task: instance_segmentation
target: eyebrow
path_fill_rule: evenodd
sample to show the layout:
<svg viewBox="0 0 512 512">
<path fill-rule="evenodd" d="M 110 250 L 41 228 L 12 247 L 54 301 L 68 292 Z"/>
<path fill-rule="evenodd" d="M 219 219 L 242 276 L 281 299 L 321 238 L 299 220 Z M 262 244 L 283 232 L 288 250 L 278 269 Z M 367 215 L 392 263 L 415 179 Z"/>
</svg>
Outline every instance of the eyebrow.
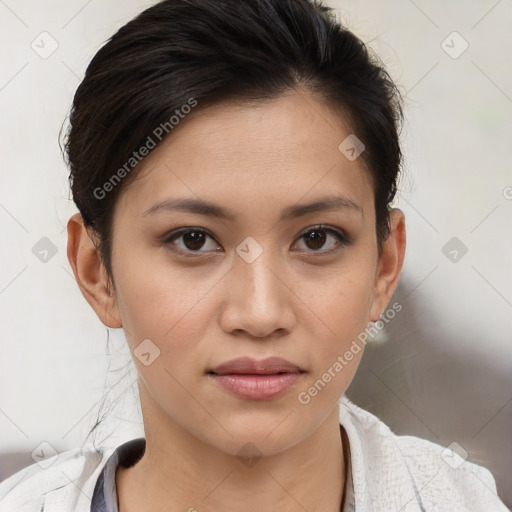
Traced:
<svg viewBox="0 0 512 512">
<path fill-rule="evenodd" d="M 165 211 L 179 211 L 192 213 L 219 218 L 234 222 L 237 217 L 234 213 L 225 208 L 213 203 L 199 199 L 187 198 L 173 198 L 164 200 L 155 204 L 143 213 L 143 216 Z M 298 204 L 287 207 L 281 213 L 280 220 L 288 220 L 293 219 L 317 212 L 340 210 L 345 210 L 363 213 L 363 208 L 349 198 L 341 196 L 323 196 L 313 202 L 306 204 Z"/>
</svg>

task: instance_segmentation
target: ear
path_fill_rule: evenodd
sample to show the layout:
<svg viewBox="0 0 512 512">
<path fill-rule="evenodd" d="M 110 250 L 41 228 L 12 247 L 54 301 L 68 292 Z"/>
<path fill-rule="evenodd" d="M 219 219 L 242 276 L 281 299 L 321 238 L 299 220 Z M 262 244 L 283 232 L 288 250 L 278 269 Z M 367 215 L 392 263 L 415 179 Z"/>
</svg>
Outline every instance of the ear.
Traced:
<svg viewBox="0 0 512 512">
<path fill-rule="evenodd" d="M 406 242 L 405 217 L 402 211 L 398 209 L 391 209 L 389 218 L 390 226 L 390 232 L 383 244 L 381 254 L 379 255 L 374 288 L 372 303 L 370 311 L 370 320 L 375 323 L 384 312 L 396 288 L 403 265 L 405 254 Z"/>
<path fill-rule="evenodd" d="M 92 237 L 85 226 L 81 214 L 75 214 L 69 220 L 67 226 L 68 238 L 67 255 L 79 287 L 84 297 L 97 314 L 102 323 L 109 327 L 120 328 L 122 324 L 113 291 L 108 280 L 106 271 L 100 256 L 99 249 L 97 249 Z"/>
</svg>

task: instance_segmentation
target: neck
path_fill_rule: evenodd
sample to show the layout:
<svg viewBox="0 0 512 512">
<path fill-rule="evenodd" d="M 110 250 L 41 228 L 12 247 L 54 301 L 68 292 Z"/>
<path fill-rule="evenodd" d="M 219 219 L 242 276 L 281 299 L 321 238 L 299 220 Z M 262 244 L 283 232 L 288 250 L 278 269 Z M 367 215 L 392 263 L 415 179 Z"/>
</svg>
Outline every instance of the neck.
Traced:
<svg viewBox="0 0 512 512">
<path fill-rule="evenodd" d="M 119 467 L 116 474 L 116 485 L 120 512 L 164 511 L 169 512 L 245 511 L 278 510 L 285 512 L 309 510 L 339 511 L 342 502 L 345 477 L 344 457 L 339 421 L 339 410 L 337 405 L 317 430 L 290 448 L 276 454 L 244 459 L 224 452 L 182 430 L 178 424 L 170 423 L 166 429 L 154 430 L 146 428 L 146 451 L 140 461 L 130 468 Z"/>
</svg>

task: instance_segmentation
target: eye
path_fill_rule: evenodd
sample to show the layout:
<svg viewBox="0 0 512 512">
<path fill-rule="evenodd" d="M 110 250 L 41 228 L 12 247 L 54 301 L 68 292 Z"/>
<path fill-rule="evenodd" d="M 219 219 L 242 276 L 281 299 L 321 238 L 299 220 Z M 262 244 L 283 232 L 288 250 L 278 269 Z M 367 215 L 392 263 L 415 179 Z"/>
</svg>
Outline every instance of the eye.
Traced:
<svg viewBox="0 0 512 512">
<path fill-rule="evenodd" d="M 170 235 L 163 239 L 163 244 L 170 250 L 177 252 L 188 253 L 191 257 L 195 253 L 205 253 L 218 250 L 220 247 L 209 233 L 205 230 L 200 228 L 188 227 L 173 231 Z M 337 230 L 320 225 L 309 228 L 299 236 L 299 241 L 304 241 L 305 247 L 297 250 L 303 250 L 307 252 L 315 252 L 323 254 L 335 252 L 343 247 L 351 244 L 352 242 L 350 238 Z"/>
<path fill-rule="evenodd" d="M 171 250 L 177 250 L 183 252 L 194 253 L 207 252 L 218 249 L 218 245 L 207 231 L 199 228 L 184 228 L 175 231 L 169 236 L 162 241 Z M 209 239 L 211 243 L 207 243 Z M 179 243 L 175 243 L 176 240 Z M 199 250 L 205 248 L 205 250 Z"/>
<path fill-rule="evenodd" d="M 306 252 L 319 252 L 323 254 L 335 252 L 343 247 L 351 244 L 352 242 L 348 237 L 337 230 L 320 225 L 309 228 L 307 231 L 300 235 L 299 240 L 304 242 Z"/>
</svg>

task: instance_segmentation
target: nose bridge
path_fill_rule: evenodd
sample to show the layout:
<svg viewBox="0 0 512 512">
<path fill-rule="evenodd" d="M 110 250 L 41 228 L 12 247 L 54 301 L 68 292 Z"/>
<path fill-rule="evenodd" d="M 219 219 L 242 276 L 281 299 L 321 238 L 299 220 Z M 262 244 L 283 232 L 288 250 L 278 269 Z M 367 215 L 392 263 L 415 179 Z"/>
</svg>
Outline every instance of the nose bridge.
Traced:
<svg viewBox="0 0 512 512">
<path fill-rule="evenodd" d="M 243 295 L 249 303 L 245 305 L 254 308 L 271 308 L 279 307 L 281 300 L 281 292 L 280 288 L 282 285 L 272 269 L 280 267 L 275 257 L 275 252 L 270 248 L 271 242 L 269 239 L 263 246 L 253 239 L 245 241 L 237 247 L 237 256 L 234 263 L 234 269 L 237 281 L 244 291 Z"/>
<path fill-rule="evenodd" d="M 272 241 L 268 237 L 265 241 L 257 242 L 254 238 L 248 237 L 236 249 L 227 298 L 226 309 L 223 314 L 224 328 L 231 331 L 240 329 L 258 337 L 266 336 L 278 329 L 290 329 L 293 316 L 289 308 L 287 293 L 287 289 L 279 277 L 279 268 L 282 268 L 278 261 L 277 252 L 271 248 Z"/>
</svg>

